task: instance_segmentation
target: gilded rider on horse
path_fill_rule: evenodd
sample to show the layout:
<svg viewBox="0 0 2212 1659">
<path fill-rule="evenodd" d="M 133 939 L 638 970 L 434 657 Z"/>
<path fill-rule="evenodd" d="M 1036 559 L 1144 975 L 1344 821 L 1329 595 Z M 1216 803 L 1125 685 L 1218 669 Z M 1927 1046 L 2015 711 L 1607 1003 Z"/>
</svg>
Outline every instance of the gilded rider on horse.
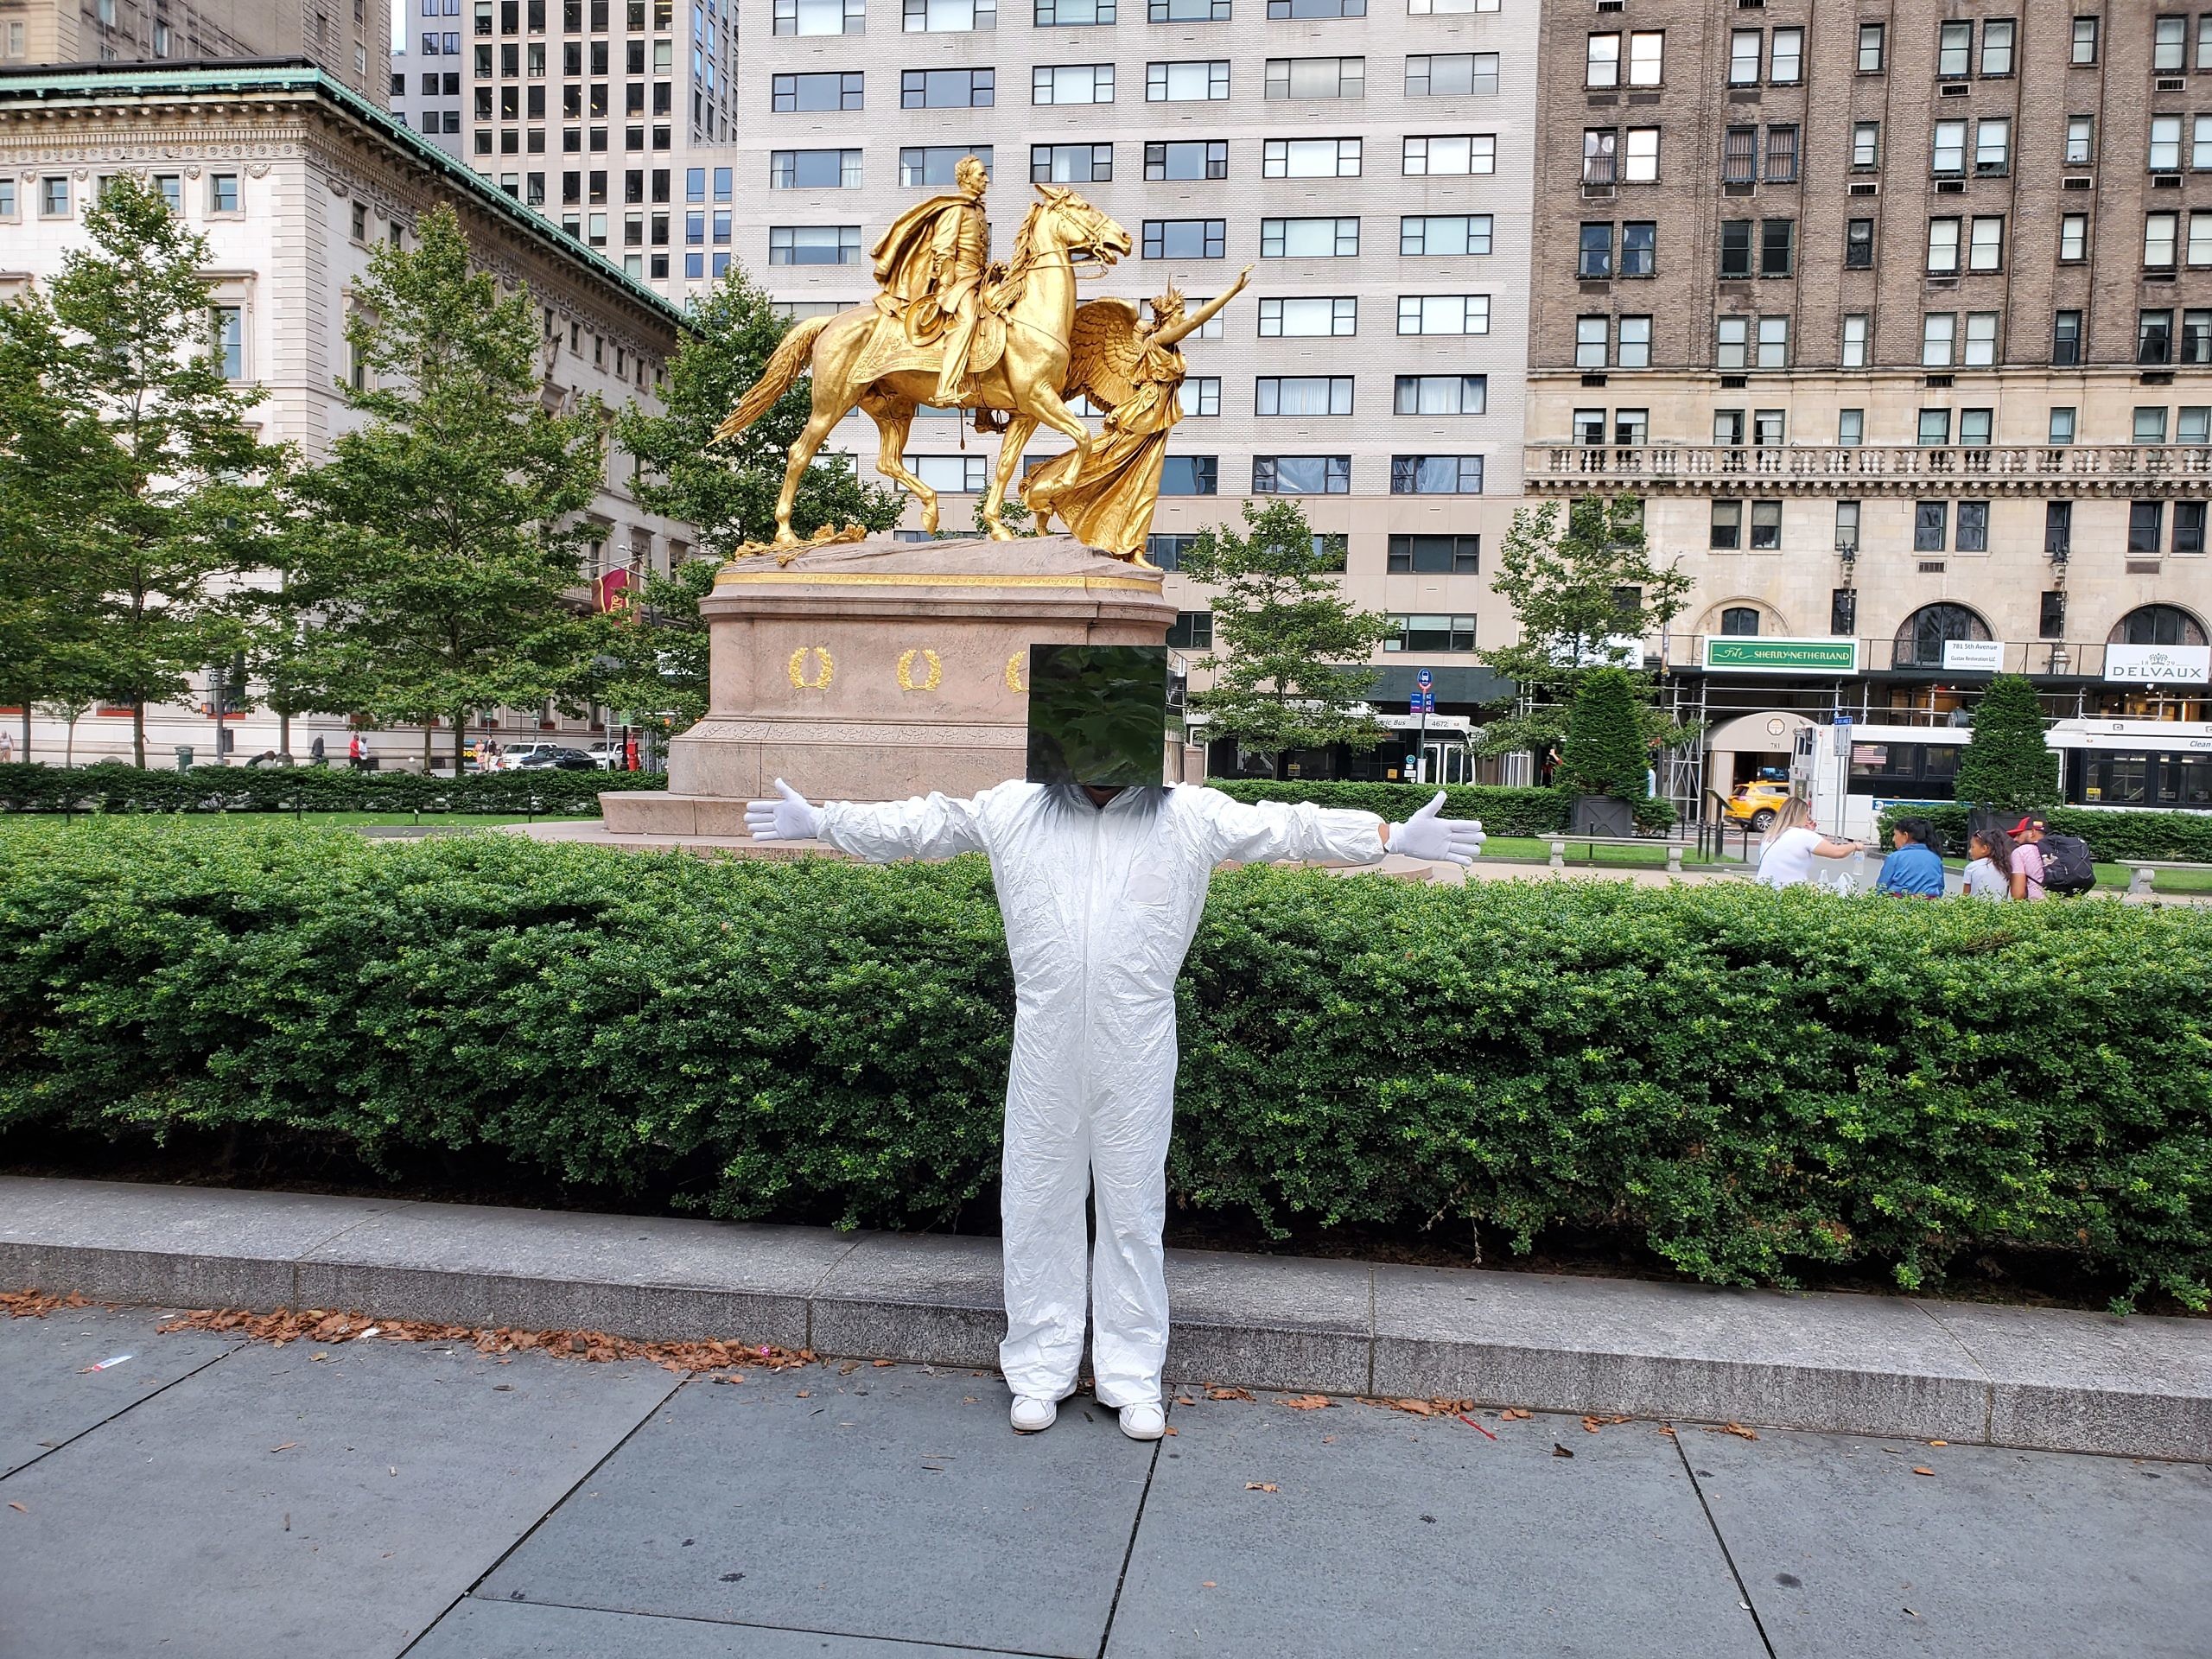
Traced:
<svg viewBox="0 0 2212 1659">
<path fill-rule="evenodd" d="M 907 340 L 916 346 L 941 346 L 943 357 L 934 401 L 940 407 L 959 406 L 970 393 L 967 365 L 981 312 L 983 285 L 989 262 L 990 229 L 982 202 L 989 181 L 982 162 L 973 155 L 963 157 L 954 169 L 955 193 L 934 196 L 900 215 L 871 251 L 880 291 L 874 303 L 885 315 L 902 321 Z"/>
</svg>

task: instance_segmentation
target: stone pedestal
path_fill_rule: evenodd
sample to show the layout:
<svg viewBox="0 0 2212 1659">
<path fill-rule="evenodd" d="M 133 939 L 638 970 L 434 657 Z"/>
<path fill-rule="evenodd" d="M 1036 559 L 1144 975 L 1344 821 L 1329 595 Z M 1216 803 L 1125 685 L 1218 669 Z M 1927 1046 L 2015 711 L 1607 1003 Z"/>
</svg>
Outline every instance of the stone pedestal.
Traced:
<svg viewBox="0 0 2212 1659">
<path fill-rule="evenodd" d="M 761 556 L 725 568 L 702 607 L 710 633 L 711 708 L 706 718 L 670 743 L 669 792 L 602 795 L 606 828 L 615 834 L 742 835 L 744 803 L 769 794 L 778 776 L 812 799 L 891 800 L 935 791 L 966 795 L 1025 772 L 1027 661 L 1032 644 L 1160 645 L 1176 615 L 1162 593 L 1160 576 L 1058 536 L 1006 541 L 896 542 L 887 537 L 810 550 L 785 567 Z"/>
</svg>

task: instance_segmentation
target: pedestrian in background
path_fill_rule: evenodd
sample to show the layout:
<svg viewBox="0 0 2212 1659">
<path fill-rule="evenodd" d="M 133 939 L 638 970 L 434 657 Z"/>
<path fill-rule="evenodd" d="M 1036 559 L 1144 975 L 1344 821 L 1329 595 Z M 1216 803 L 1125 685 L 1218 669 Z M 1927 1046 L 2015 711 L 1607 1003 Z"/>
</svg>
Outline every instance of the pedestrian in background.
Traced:
<svg viewBox="0 0 2212 1659">
<path fill-rule="evenodd" d="M 15 744 L 12 733 L 3 728 L 0 728 L 0 765 L 12 764 L 15 754 Z"/>
<path fill-rule="evenodd" d="M 1881 893 L 1933 899 L 1942 897 L 1946 890 L 1945 874 L 1942 860 L 1931 845 L 1934 830 L 1925 818 L 1911 817 L 1897 820 L 1891 831 L 1892 852 L 1885 857 L 1875 887 Z"/>
<path fill-rule="evenodd" d="M 321 766 L 327 765 L 327 754 L 325 739 L 318 733 L 314 738 L 309 749 L 309 756 L 312 766 Z"/>
<path fill-rule="evenodd" d="M 2037 900 L 2046 897 L 2045 863 L 2039 844 L 2046 830 L 2043 819 L 2026 816 L 2008 832 L 1996 832 L 2005 836 L 2012 855 L 2010 861 L 2011 881 L 2010 896 L 2016 899 Z"/>
<path fill-rule="evenodd" d="M 2005 832 L 1993 828 L 1970 834 L 1968 847 L 1970 861 L 1964 874 L 1962 892 L 1966 896 L 2000 902 L 2017 896 L 2016 883 L 2021 880 L 2013 865 L 2014 846 Z"/>
<path fill-rule="evenodd" d="M 1792 796 L 1779 810 L 1763 838 L 1757 876 L 1758 883 L 1777 888 L 1811 881 L 1814 858 L 1843 859 L 1862 850 L 1861 842 L 1829 837 L 1813 827 L 1811 804 L 1802 798 Z"/>
</svg>

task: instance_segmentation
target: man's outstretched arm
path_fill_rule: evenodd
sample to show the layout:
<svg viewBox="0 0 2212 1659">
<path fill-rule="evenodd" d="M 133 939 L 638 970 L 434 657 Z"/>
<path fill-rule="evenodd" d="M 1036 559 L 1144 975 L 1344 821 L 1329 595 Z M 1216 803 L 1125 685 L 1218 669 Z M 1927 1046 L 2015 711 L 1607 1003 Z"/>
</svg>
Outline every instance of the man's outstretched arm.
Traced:
<svg viewBox="0 0 2212 1659">
<path fill-rule="evenodd" d="M 1442 791 L 1402 823 L 1388 824 L 1371 812 L 1320 807 L 1312 804 L 1237 803 L 1216 791 L 1205 791 L 1217 836 L 1217 858 L 1249 862 L 1294 860 L 1359 864 L 1378 861 L 1388 849 L 1414 858 L 1465 864 L 1479 853 L 1484 837 L 1479 822 L 1440 817 L 1446 796 Z"/>
<path fill-rule="evenodd" d="M 817 809 L 779 778 L 779 799 L 750 802 L 747 813 L 747 830 L 756 841 L 819 839 L 854 856 L 878 863 L 906 858 L 943 859 L 964 852 L 987 850 L 982 830 L 979 800 L 959 799 L 937 794 L 893 803 L 864 804 L 834 802 Z"/>
</svg>

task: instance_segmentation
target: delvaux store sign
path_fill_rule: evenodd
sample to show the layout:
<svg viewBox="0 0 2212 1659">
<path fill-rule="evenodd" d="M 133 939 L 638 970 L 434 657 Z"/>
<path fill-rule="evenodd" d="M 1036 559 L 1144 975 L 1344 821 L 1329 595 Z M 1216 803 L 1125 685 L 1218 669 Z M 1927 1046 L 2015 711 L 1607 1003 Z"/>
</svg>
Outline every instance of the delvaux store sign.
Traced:
<svg viewBox="0 0 2212 1659">
<path fill-rule="evenodd" d="M 1708 636 L 1702 637 L 1701 665 L 1708 672 L 1794 674 L 1857 674 L 1859 671 L 1859 640 L 1853 637 Z"/>
<path fill-rule="evenodd" d="M 2212 678 L 2212 646 L 2111 644 L 2105 648 L 2103 679 L 2109 682 L 2201 684 Z"/>
</svg>

